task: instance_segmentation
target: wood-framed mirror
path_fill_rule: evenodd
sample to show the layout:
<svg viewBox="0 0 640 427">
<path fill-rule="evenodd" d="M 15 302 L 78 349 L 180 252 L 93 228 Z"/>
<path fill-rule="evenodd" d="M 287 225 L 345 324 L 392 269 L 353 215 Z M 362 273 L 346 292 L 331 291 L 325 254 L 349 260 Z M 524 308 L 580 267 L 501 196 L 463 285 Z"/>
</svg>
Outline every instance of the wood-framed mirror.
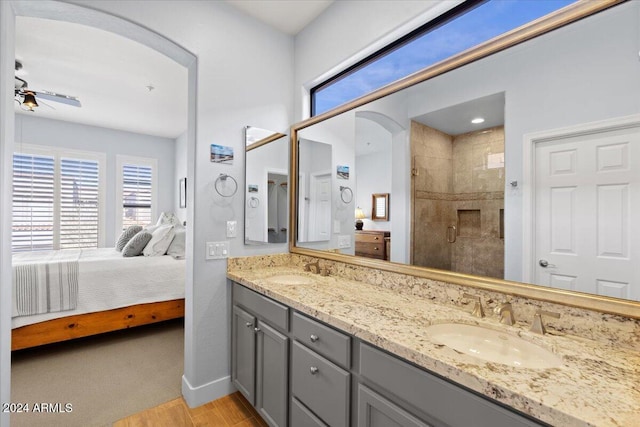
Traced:
<svg viewBox="0 0 640 427">
<path fill-rule="evenodd" d="M 636 291 L 639 280 L 592 279 L 593 292 L 575 289 L 570 275 L 539 265 L 532 240 L 537 205 L 535 159 L 550 156 L 571 170 L 572 158 L 539 151 L 559 140 L 578 138 L 596 139 L 605 132 L 622 133 L 640 130 L 640 83 L 636 78 L 640 65 L 637 60 L 640 41 L 636 36 L 640 27 L 640 2 L 600 1 L 580 1 L 534 22 L 446 60 L 347 104 L 292 126 L 291 135 L 292 204 L 290 252 L 507 293 L 636 318 L 640 318 L 640 304 L 634 296 L 624 299 L 630 284 Z M 504 135 L 504 150 L 484 151 L 481 165 L 463 164 L 460 170 L 473 171 L 482 166 L 474 176 L 502 175 L 501 189 L 466 190 L 447 197 L 466 203 L 452 217 L 459 230 L 456 242 L 484 233 L 473 228 L 488 224 L 482 208 L 474 207 L 470 194 L 482 193 L 486 201 L 502 195 L 504 202 L 492 202 L 490 228 L 494 245 L 503 245 L 504 279 L 492 277 L 477 271 L 463 273 L 412 264 L 411 236 L 416 208 L 411 202 L 414 183 L 434 170 L 436 162 L 426 162 L 426 169 L 415 165 L 408 150 L 413 122 L 431 112 L 447 111 L 479 99 L 484 101 L 501 100 L 506 121 L 491 125 Z M 334 231 L 320 244 L 311 245 L 296 239 L 297 208 L 298 144 L 302 138 L 331 144 L 333 168 L 340 164 L 359 165 L 354 153 L 355 122 L 360 118 L 373 119 L 389 134 L 395 148 L 389 163 L 393 168 L 389 207 L 395 211 L 388 224 L 392 235 L 391 262 L 354 257 L 353 249 L 338 245 L 353 229 L 355 205 L 334 203 L 328 222 Z M 614 226 L 607 229 L 606 257 L 622 259 L 625 253 L 638 253 L 634 241 L 640 241 L 639 228 L 627 220 L 627 233 L 613 233 Z M 624 159 L 624 146 L 617 143 L 601 153 L 600 159 L 610 159 L 600 166 L 615 168 L 623 164 L 612 159 Z M 630 212 L 623 207 L 625 189 L 608 186 L 610 201 L 602 209 L 618 206 L 628 220 Z M 576 229 L 558 227 L 564 234 L 562 244 L 575 245 Z M 349 177 L 357 202 L 360 165 Z M 537 270 L 555 282 L 543 286 L 533 279 Z M 616 79 L 598 68 L 605 63 L 616 70 Z M 331 182 L 331 200 L 336 200 L 337 185 L 345 182 Z M 422 196 L 445 197 L 439 192 L 422 190 Z M 637 194 L 637 183 L 626 187 Z M 596 34 L 610 34 L 606 42 Z M 444 223 L 443 239 L 451 223 Z M 549 259 L 548 265 L 557 264 Z M 565 216 L 564 223 L 572 219 Z"/>
<path fill-rule="evenodd" d="M 371 221 L 389 221 L 389 203 L 390 193 L 373 193 L 372 196 L 372 208 Z"/>
</svg>

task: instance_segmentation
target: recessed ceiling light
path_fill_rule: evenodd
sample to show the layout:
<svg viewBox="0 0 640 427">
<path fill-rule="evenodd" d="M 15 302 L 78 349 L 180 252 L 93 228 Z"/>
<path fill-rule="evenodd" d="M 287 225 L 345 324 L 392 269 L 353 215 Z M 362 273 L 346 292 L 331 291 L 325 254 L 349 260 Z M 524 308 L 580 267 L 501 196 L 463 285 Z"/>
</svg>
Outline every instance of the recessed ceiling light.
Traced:
<svg viewBox="0 0 640 427">
<path fill-rule="evenodd" d="M 475 118 L 471 120 L 471 123 L 475 124 L 479 124 L 484 122 L 485 120 L 484 118 L 478 117 L 479 118 Z"/>
</svg>

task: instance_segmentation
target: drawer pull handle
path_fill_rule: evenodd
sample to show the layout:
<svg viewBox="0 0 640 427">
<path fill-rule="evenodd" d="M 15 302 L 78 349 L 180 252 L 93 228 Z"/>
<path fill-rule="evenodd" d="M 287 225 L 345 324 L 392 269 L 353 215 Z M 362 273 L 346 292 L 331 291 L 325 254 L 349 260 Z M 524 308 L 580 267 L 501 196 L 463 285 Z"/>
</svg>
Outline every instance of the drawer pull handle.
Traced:
<svg viewBox="0 0 640 427">
<path fill-rule="evenodd" d="M 317 367 L 313 366 L 311 367 L 310 368 L 310 372 L 312 375 L 316 375 L 318 373 L 319 369 Z"/>
<path fill-rule="evenodd" d="M 253 323 L 251 322 L 246 322 L 245 326 L 246 324 L 246 328 L 247 327 L 249 328 L 253 326 Z"/>
<path fill-rule="evenodd" d="M 319 339 L 319 337 L 317 335 L 313 334 L 311 335 L 310 336 L 310 341 L 314 343 L 318 341 Z"/>
<path fill-rule="evenodd" d="M 255 328 L 254 329 L 254 330 L 256 333 L 261 331 L 262 330 L 258 327 L 257 327 Z"/>
<path fill-rule="evenodd" d="M 378 240 L 379 240 L 379 236 L 378 238 L 377 236 L 373 239 Z"/>
<path fill-rule="evenodd" d="M 380 249 L 377 247 L 372 248 L 377 251 L 378 250 Z"/>
</svg>

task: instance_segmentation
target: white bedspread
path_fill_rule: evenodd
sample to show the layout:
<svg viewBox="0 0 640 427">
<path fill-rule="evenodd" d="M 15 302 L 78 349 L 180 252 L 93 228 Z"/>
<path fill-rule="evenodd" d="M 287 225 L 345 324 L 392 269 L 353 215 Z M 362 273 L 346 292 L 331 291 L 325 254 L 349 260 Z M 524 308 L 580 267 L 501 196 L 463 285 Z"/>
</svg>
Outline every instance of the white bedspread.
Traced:
<svg viewBox="0 0 640 427">
<path fill-rule="evenodd" d="M 113 248 L 99 248 L 97 249 L 83 249 L 78 261 L 79 269 L 78 301 L 76 309 L 57 313 L 48 313 L 31 316 L 16 317 L 12 319 L 12 328 L 72 315 L 108 310 L 138 304 L 185 298 L 185 261 L 175 259 L 170 256 L 147 257 L 143 256 L 125 258 Z"/>
</svg>

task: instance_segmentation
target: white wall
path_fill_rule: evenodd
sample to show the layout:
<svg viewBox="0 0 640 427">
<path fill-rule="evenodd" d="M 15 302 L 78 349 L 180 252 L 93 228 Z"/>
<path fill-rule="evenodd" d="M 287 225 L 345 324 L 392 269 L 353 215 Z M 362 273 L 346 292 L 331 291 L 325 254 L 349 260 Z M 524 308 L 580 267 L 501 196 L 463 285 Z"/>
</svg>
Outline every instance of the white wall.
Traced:
<svg viewBox="0 0 640 427">
<path fill-rule="evenodd" d="M 157 212 L 174 212 L 174 199 L 177 192 L 177 182 L 174 178 L 174 139 L 145 135 L 105 128 L 42 118 L 32 115 L 16 114 L 15 125 L 15 139 L 18 150 L 21 143 L 66 148 L 70 149 L 97 152 L 106 154 L 106 176 L 105 247 L 113 247 L 120 231 L 115 229 L 116 216 L 122 214 L 121 203 L 116 200 L 116 187 L 117 183 L 116 154 L 158 159 L 158 189 Z"/>
<path fill-rule="evenodd" d="M 368 154 L 356 157 L 356 164 L 358 173 L 356 177 L 357 182 L 356 201 L 356 206 L 362 208 L 364 213 L 367 218 L 363 219 L 364 225 L 363 230 L 381 230 L 390 231 L 391 221 L 371 221 L 372 205 L 372 194 L 377 193 L 391 193 L 392 177 L 390 159 L 392 154 L 391 147 L 391 134 L 387 132 L 389 141 L 388 146 L 383 150 Z"/>
<path fill-rule="evenodd" d="M 244 147 L 244 126 L 251 125 L 285 132 L 293 121 L 293 39 L 245 15 L 224 2 L 180 1 L 75 1 L 70 2 L 121 17 L 158 34 L 191 52 L 198 61 L 189 72 L 190 87 L 197 90 L 196 97 L 190 99 L 190 111 L 197 111 L 194 128 L 189 130 L 195 141 L 195 159 L 189 156 L 190 187 L 194 189 L 187 219 L 193 228 L 193 240 L 186 242 L 192 250 L 192 274 L 187 268 L 187 313 L 185 317 L 185 371 L 183 379 L 183 393 L 188 403 L 194 407 L 232 391 L 229 374 L 230 324 L 230 286 L 226 279 L 226 260 L 205 261 L 205 242 L 227 240 L 225 232 L 227 220 L 238 220 L 238 230 L 243 228 L 243 203 L 244 169 L 242 151 Z M 241 235 L 230 241 L 230 256 L 240 256 L 287 250 L 287 244 L 245 247 Z M 239 190 L 234 197 L 222 198 L 215 194 L 213 184 L 220 173 L 231 174 L 238 182 Z M 233 146 L 236 156 L 233 165 L 223 165 L 210 162 L 209 152 L 211 143 Z M 128 25 L 110 23 L 107 27 L 124 34 L 132 29 Z M 79 14 L 62 12 L 55 15 L 58 19 L 78 19 Z M 32 7 L 47 7 L 58 2 L 38 2 Z M 157 38 L 145 40 L 156 46 L 162 45 Z M 13 28 L 3 23 L 2 34 Z"/>
</svg>

